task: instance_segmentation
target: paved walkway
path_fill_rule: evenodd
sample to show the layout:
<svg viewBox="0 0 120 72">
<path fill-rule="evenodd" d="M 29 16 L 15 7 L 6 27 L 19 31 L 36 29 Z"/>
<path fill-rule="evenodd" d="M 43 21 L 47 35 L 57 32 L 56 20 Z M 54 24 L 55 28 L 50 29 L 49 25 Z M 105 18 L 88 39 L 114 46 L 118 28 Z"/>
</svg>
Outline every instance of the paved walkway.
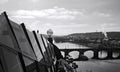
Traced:
<svg viewBox="0 0 120 72">
<path fill-rule="evenodd" d="M 88 61 L 83 61 L 75 62 L 79 65 L 79 69 L 78 67 L 77 72 L 120 72 L 120 60 L 106 60 L 102 61 L 98 60 L 100 61 L 96 60 L 92 60 Z"/>
</svg>

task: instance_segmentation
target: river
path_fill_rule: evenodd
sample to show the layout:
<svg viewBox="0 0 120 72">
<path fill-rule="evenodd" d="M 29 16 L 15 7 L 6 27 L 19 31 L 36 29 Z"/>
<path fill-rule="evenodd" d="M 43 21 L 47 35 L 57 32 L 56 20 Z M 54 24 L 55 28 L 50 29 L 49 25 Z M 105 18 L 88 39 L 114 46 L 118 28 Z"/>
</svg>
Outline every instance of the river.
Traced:
<svg viewBox="0 0 120 72">
<path fill-rule="evenodd" d="M 86 48 L 90 48 L 82 45 L 79 45 L 74 43 L 66 42 L 63 43 L 55 43 L 58 47 L 62 49 L 65 48 L 70 48 L 68 49 L 73 48 L 71 49 L 75 48 L 79 48 L 77 49 L 82 48 L 80 49 L 84 48 L 82 49 Z"/>
<path fill-rule="evenodd" d="M 120 72 L 120 60 L 94 60 L 90 59 L 89 61 L 76 61 L 76 63 L 77 63 L 79 67 L 78 66 L 77 72 Z M 65 49 L 70 48 L 68 49 L 73 48 L 90 48 L 82 45 L 80 45 L 67 42 L 64 43 L 54 43 L 61 49 L 67 48 Z M 72 52 L 69 54 L 73 57 L 71 58 L 77 58 L 79 54 L 78 52 Z M 93 56 L 93 53 L 89 51 L 90 52 L 87 52 L 83 55 L 85 55 L 89 58 Z M 100 57 L 104 57 L 107 55 L 105 54 L 107 53 L 103 52 L 98 56 Z M 62 53 L 63 55 L 65 54 L 63 53 Z M 117 55 L 116 53 L 115 56 Z"/>
</svg>

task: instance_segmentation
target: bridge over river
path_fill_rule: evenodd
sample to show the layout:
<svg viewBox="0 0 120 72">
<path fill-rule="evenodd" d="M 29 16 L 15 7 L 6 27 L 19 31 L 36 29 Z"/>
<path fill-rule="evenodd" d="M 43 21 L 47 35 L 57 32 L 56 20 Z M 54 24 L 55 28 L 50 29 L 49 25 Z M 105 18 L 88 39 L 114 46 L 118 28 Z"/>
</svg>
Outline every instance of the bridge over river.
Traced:
<svg viewBox="0 0 120 72">
<path fill-rule="evenodd" d="M 62 53 L 64 56 L 68 54 L 72 56 L 72 59 L 73 57 L 75 61 L 78 65 L 78 67 L 77 71 L 80 72 L 119 72 L 120 70 L 120 49 L 116 48 L 111 49 L 109 48 L 103 48 L 105 49 L 101 48 L 102 49 L 98 48 L 100 49 L 95 48 L 91 48 L 80 45 L 67 42 L 68 43 L 55 43 L 60 49 Z M 86 61 L 84 61 L 82 60 L 80 56 L 81 54 L 86 56 L 90 59 Z"/>
<path fill-rule="evenodd" d="M 104 48 L 98 49 L 94 48 L 88 49 L 77 49 L 73 48 L 75 49 L 59 49 L 64 52 L 66 53 L 64 53 L 66 57 L 67 54 L 68 56 L 70 52 L 75 52 L 73 51 L 78 52 L 79 52 L 79 54 L 78 58 L 74 59 L 76 61 L 81 61 L 82 59 L 81 60 L 81 55 L 84 55 L 85 57 L 84 53 L 86 52 L 90 52 L 90 50 L 93 54 L 93 58 L 92 56 L 91 59 L 104 60 L 109 60 L 116 59 L 120 59 L 120 49 L 116 48 L 111 48 L 113 49 L 108 48 Z M 107 54 L 107 56 L 103 58 L 100 58 L 99 56 L 100 52 L 102 55 L 102 52 L 106 52 Z M 115 52 L 116 54 L 117 52 L 118 56 L 114 57 Z"/>
<path fill-rule="evenodd" d="M 69 53 L 74 53 L 76 56 L 78 54 L 77 58 L 74 58 L 75 61 L 81 61 L 82 59 L 81 60 L 81 55 L 83 55 L 87 57 L 86 54 L 87 52 L 89 54 L 88 58 L 92 59 L 101 60 L 109 60 L 120 59 L 120 48 L 91 48 L 76 44 L 71 43 L 67 42 L 69 43 L 60 43 L 62 44 L 58 43 L 59 44 L 56 43 L 57 46 L 60 47 L 60 49 L 62 53 L 65 53 L 63 55 L 65 56 L 71 54 Z M 64 47 L 64 45 L 68 45 L 69 48 L 61 48 L 62 47 Z"/>
</svg>

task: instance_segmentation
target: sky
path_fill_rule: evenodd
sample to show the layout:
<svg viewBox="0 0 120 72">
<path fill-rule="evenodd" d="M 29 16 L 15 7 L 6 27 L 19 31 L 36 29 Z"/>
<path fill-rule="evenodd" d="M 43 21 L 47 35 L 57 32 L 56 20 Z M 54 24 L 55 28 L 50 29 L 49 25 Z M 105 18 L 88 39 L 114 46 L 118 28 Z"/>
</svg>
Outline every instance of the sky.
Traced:
<svg viewBox="0 0 120 72">
<path fill-rule="evenodd" d="M 40 33 L 45 34 L 48 29 L 52 29 L 54 33 L 54 35 L 67 35 L 73 33 L 80 33 L 105 31 L 107 32 L 110 31 L 120 31 L 120 8 L 119 3 L 120 5 L 120 0 L 0 0 L 0 13 L 3 13 L 1 12 L 6 11 L 8 15 L 9 19 L 10 19 L 19 24 L 24 23 L 29 30 L 39 30 Z"/>
</svg>

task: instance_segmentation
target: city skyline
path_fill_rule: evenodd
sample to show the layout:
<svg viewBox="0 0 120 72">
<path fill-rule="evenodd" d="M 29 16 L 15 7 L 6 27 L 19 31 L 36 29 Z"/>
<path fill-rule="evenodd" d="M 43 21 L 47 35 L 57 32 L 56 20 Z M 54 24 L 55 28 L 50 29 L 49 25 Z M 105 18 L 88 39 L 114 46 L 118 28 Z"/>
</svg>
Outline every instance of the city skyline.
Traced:
<svg viewBox="0 0 120 72">
<path fill-rule="evenodd" d="M 15 0 L 1 0 L 0 5 L 0 13 L 3 13 L 1 12 L 6 11 L 10 19 L 19 24 L 24 23 L 29 30 L 39 30 L 40 33 L 46 34 L 46 32 L 48 29 L 52 29 L 54 33 L 54 35 L 65 35 L 73 33 L 80 33 L 102 31 L 120 31 L 120 10 L 119 5 L 120 1 L 118 0 L 80 0 L 23 0 L 19 1 Z"/>
</svg>

